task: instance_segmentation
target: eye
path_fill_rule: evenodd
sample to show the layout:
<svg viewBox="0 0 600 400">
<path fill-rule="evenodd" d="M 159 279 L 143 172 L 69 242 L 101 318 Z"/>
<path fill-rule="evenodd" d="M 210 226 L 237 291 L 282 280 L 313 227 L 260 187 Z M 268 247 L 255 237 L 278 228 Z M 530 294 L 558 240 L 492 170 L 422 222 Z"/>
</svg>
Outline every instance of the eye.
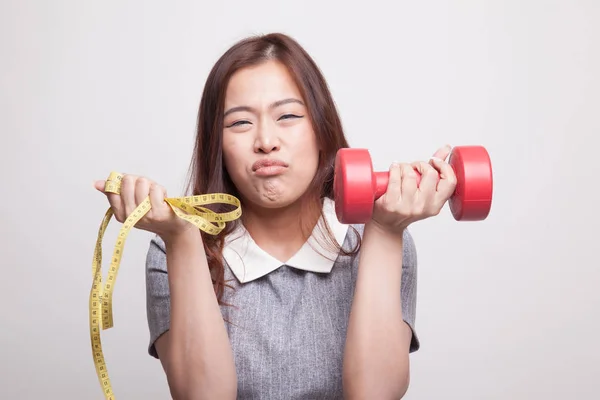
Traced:
<svg viewBox="0 0 600 400">
<path fill-rule="evenodd" d="M 240 120 L 242 121 L 237 121 L 234 123 L 228 126 L 225 127 L 228 128 L 236 126 L 239 126 L 245 124 L 250 124 L 250 122 L 245 120 Z"/>
<path fill-rule="evenodd" d="M 300 116 L 292 114 L 286 114 L 282 116 L 278 119 L 280 120 L 294 118 L 301 118 L 304 116 Z"/>
</svg>

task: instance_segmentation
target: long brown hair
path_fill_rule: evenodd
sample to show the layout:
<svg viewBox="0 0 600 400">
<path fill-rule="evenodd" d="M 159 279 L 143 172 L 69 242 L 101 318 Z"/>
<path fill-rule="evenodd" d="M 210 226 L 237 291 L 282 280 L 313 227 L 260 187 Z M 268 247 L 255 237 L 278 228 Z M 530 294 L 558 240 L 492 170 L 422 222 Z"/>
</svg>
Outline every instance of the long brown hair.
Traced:
<svg viewBox="0 0 600 400">
<path fill-rule="evenodd" d="M 227 85 L 232 75 L 239 69 L 275 59 L 285 65 L 295 81 L 307 107 L 320 151 L 318 169 L 303 199 L 304 215 L 310 216 L 322 209 L 321 199 L 325 197 L 333 199 L 334 160 L 338 149 L 348 147 L 348 145 L 338 113 L 327 84 L 320 70 L 314 61 L 298 42 L 285 34 L 273 33 L 265 35 L 253 36 L 237 42 L 220 57 L 210 72 L 205 84 L 199 107 L 196 136 L 187 189 L 188 195 L 195 195 L 209 193 L 227 193 L 239 197 L 239 193 L 230 178 L 223 162 L 222 145 L 224 102 Z M 225 236 L 233 231 L 240 220 L 232 222 L 218 235 L 209 235 L 201 232 L 217 298 L 220 304 L 225 286 L 222 253 Z M 325 247 L 334 247 L 336 251 L 345 254 L 356 254 L 360 245 L 360 238 L 357 231 L 357 245 L 354 249 L 346 250 L 341 248 L 342 243 L 337 243 L 328 226 L 319 225 L 325 241 Z M 310 233 L 314 227 L 312 221 L 300 221 L 304 234 Z M 210 208 L 217 212 L 228 211 L 230 207 L 217 205 Z"/>
</svg>

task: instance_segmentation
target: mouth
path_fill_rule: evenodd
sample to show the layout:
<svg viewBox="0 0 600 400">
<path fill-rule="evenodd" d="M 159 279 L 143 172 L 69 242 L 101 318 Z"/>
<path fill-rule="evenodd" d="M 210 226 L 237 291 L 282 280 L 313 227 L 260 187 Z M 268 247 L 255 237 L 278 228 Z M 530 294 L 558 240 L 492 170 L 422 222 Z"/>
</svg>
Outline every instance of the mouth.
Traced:
<svg viewBox="0 0 600 400">
<path fill-rule="evenodd" d="M 255 172 L 260 169 L 262 168 L 269 167 L 287 167 L 288 165 L 282 161 L 278 160 L 270 159 L 262 159 L 255 162 L 252 166 L 252 171 Z"/>
<path fill-rule="evenodd" d="M 279 174 L 283 172 L 289 165 L 284 162 L 279 160 L 271 159 L 262 159 L 255 162 L 252 166 L 252 171 L 258 175 L 266 176 Z"/>
</svg>

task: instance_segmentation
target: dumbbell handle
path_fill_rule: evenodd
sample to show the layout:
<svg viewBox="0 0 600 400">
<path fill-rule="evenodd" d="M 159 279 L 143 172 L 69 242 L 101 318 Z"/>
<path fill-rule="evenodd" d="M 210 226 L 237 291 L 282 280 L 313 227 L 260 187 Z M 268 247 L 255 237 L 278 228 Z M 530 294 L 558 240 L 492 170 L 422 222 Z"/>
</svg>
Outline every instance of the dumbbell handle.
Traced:
<svg viewBox="0 0 600 400">
<path fill-rule="evenodd" d="M 373 181 L 375 182 L 374 201 L 375 200 L 379 199 L 387 190 L 388 185 L 389 181 L 389 171 L 382 171 L 380 172 L 374 172 L 374 177 Z M 417 183 L 417 187 L 420 184 L 421 176 L 419 172 L 415 170 Z"/>
</svg>

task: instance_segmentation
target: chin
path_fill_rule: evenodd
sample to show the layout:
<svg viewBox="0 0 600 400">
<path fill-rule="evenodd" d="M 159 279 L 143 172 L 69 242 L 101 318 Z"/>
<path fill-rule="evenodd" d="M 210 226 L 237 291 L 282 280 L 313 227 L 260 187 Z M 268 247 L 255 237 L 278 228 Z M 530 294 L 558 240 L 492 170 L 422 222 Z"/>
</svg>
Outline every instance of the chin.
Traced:
<svg viewBox="0 0 600 400">
<path fill-rule="evenodd" d="M 299 201 L 302 196 L 302 192 L 285 193 L 265 191 L 260 191 L 244 195 L 245 200 L 258 207 L 269 209 L 278 209 L 288 207 Z"/>
<path fill-rule="evenodd" d="M 253 202 L 261 207 L 274 209 L 283 208 L 287 207 L 295 203 L 299 200 L 300 196 L 287 196 L 283 195 L 275 196 L 268 194 L 264 194 L 253 201 Z"/>
</svg>

